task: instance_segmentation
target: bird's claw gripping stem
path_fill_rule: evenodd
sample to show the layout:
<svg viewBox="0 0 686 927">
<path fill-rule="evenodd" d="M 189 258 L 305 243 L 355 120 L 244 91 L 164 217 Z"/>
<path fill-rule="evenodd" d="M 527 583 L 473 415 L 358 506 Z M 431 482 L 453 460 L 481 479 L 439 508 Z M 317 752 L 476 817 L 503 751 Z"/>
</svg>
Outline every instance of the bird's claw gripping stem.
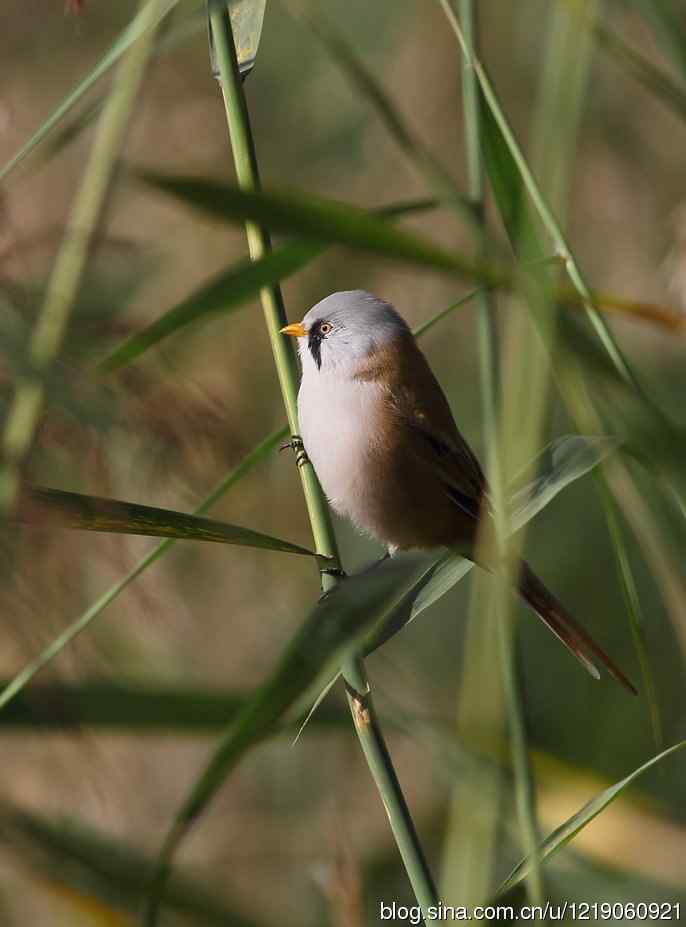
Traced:
<svg viewBox="0 0 686 927">
<path fill-rule="evenodd" d="M 347 578 L 347 574 L 343 569 L 335 567 L 320 567 L 319 571 L 321 576 L 330 576 L 340 580 Z M 334 590 L 332 588 L 322 592 L 318 601 L 321 602 L 329 597 Z"/>
<path fill-rule="evenodd" d="M 343 579 L 347 578 L 347 573 L 343 569 L 334 567 L 324 567 L 320 569 L 320 574 L 334 577 L 339 579 Z"/>
<path fill-rule="evenodd" d="M 289 441 L 286 442 L 280 446 L 279 450 L 282 451 L 289 449 L 295 453 L 295 461 L 297 466 L 301 467 L 310 461 L 305 450 L 302 438 L 298 435 L 292 435 Z"/>
</svg>

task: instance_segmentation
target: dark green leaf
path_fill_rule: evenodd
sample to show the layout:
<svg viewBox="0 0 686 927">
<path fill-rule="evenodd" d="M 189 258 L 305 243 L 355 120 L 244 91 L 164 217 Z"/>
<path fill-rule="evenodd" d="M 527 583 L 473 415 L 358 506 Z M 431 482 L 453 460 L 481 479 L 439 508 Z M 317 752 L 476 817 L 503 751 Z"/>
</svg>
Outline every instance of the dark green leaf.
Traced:
<svg viewBox="0 0 686 927">
<path fill-rule="evenodd" d="M 244 261 L 226 271 L 220 273 L 186 299 L 179 303 L 142 331 L 135 333 L 97 365 L 105 372 L 111 372 L 134 360 L 148 348 L 180 329 L 203 317 L 220 313 L 226 315 L 240 307 L 263 287 L 284 279 L 308 263 L 324 249 L 321 245 L 304 242 L 292 242 L 256 261 Z"/>
<path fill-rule="evenodd" d="M 259 293 L 261 288 L 281 281 L 303 267 L 323 252 L 327 246 L 319 243 L 296 241 L 285 244 L 256 261 L 245 261 L 221 273 L 190 296 L 165 313 L 148 327 L 134 334 L 105 358 L 99 366 L 104 372 L 112 371 L 134 360 L 148 348 L 174 332 L 203 317 L 217 313 L 228 314 Z M 418 200 L 405 203 L 392 204 L 377 210 L 380 217 L 391 219 L 435 207 L 435 200 Z"/>
<path fill-rule="evenodd" d="M 537 261 L 545 255 L 545 250 L 540 242 L 519 170 L 490 107 L 485 102 L 480 92 L 481 111 L 482 115 L 479 125 L 481 143 L 485 167 L 502 220 L 512 247 L 523 261 Z"/>
<path fill-rule="evenodd" d="M 143 572 L 165 554 L 177 542 L 173 537 L 162 541 L 136 563 L 133 568 L 111 586 L 81 614 L 73 621 L 33 659 L 19 671 L 0 693 L 0 709 L 5 708 L 40 670 L 56 656 L 77 636 L 86 629 L 97 616 L 125 589 Z M 222 479 L 196 509 L 194 515 L 203 515 L 237 482 L 278 445 L 288 432 L 285 427 L 273 432 L 262 440 L 230 471 Z"/>
<path fill-rule="evenodd" d="M 195 540 L 275 550 L 303 555 L 316 556 L 313 552 L 294 544 L 238 526 L 176 511 L 42 487 L 33 486 L 24 491 L 16 516 L 17 521 L 42 528 L 63 527 L 79 530 L 129 534 L 178 539 Z"/>
<path fill-rule="evenodd" d="M 0 727 L 59 730 L 90 726 L 124 730 L 130 733 L 144 733 L 163 730 L 196 734 L 222 729 L 247 703 L 246 695 L 167 686 L 163 687 L 123 685 L 98 681 L 93 682 L 40 684 L 26 689 L 0 713 Z M 334 726 L 350 720 L 347 711 L 332 707 L 317 714 L 317 722 Z M 0 689 L 5 687 L 6 681 L 0 681 Z"/>
<path fill-rule="evenodd" d="M 142 178 L 149 184 L 220 220 L 233 222 L 254 221 L 276 232 L 294 235 L 324 244 L 340 244 L 388 258 L 430 267 L 463 277 L 489 283 L 500 279 L 500 275 L 487 266 L 475 264 L 458 254 L 446 251 L 416 235 L 395 229 L 371 212 L 337 201 L 297 192 L 251 192 L 199 179 L 165 176 L 147 173 Z"/>
</svg>

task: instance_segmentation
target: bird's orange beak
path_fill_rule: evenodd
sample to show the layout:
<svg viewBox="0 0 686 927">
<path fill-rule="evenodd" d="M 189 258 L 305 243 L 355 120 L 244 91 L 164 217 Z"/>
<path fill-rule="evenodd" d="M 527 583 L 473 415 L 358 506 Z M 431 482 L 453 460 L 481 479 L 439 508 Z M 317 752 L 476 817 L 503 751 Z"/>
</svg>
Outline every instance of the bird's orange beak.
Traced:
<svg viewBox="0 0 686 927">
<path fill-rule="evenodd" d="M 292 323 L 280 329 L 280 333 L 286 335 L 294 337 L 304 337 L 308 334 L 305 328 L 301 323 Z"/>
</svg>

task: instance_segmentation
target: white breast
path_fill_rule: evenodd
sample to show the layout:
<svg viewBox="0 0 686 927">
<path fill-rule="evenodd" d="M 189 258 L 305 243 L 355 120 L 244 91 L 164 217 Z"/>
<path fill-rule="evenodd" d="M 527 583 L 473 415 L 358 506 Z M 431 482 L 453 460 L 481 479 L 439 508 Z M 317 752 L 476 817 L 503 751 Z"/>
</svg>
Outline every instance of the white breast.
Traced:
<svg viewBox="0 0 686 927">
<path fill-rule="evenodd" d="M 330 503 L 337 512 L 352 519 L 360 527 L 369 531 L 369 498 L 373 490 L 369 476 L 369 460 L 376 444 L 378 432 L 378 418 L 383 392 L 376 383 L 357 380 L 336 374 L 305 369 L 298 397 L 298 408 L 301 433 L 305 448 Z"/>
</svg>

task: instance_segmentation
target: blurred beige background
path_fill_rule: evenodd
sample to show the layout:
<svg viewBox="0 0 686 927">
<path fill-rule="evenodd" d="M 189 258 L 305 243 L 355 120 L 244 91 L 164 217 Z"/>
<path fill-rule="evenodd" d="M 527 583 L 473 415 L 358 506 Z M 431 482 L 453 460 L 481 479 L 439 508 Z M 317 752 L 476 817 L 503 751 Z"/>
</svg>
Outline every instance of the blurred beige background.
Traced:
<svg viewBox="0 0 686 927">
<path fill-rule="evenodd" d="M 141 187 L 122 170 L 85 286 L 32 464 L 34 478 L 47 485 L 189 510 L 255 443 L 285 420 L 259 304 L 187 329 L 117 377 L 103 382 L 88 367 L 122 336 L 155 318 L 217 271 L 247 254 L 243 231 L 209 221 Z M 193 832 L 178 863 L 259 924 L 374 923 L 375 898 L 410 900 L 382 809 L 348 727 L 325 731 L 313 725 L 293 749 L 283 737 L 251 753 Z M 317 594 L 316 576 L 308 560 L 274 553 L 183 543 L 133 585 L 41 675 L 42 681 L 92 679 L 249 692 L 264 678 Z M 574 165 L 569 234 L 581 261 L 598 290 L 678 308 L 684 297 L 684 124 L 598 52 Z M 391 140 L 368 103 L 358 98 L 305 26 L 278 4 L 268 5 L 258 64 L 245 85 L 265 187 L 296 187 L 370 207 L 426 194 L 422 181 Z M 34 811 L 83 823 L 152 855 L 210 750 L 211 739 L 175 734 L 139 736 L 90 728 L 64 735 L 3 729 L 2 800 Z M 588 679 L 528 615 L 521 625 L 530 733 L 540 763 L 542 828 L 546 833 L 607 783 L 623 776 L 654 753 L 645 702 Z M 438 866 L 448 791 L 460 767 L 449 761 L 467 591 L 464 583 L 369 661 L 394 755 L 422 836 Z M 437 3 L 327 1 L 324 12 L 346 33 L 410 124 L 457 178 L 464 178 L 458 50 Z M 550 872 L 562 896 L 589 900 L 682 898 L 686 837 L 679 757 L 642 781 L 642 795 L 599 819 Z M 81 16 L 65 16 L 59 0 L 4 0 L 0 41 L 0 162 L 4 163 L 99 57 L 133 13 L 134 4 L 88 1 Z M 11 676 L 151 546 L 147 539 L 25 531 L 4 539 L 2 676 Z M 224 115 L 202 32 L 153 63 L 125 150 L 127 165 L 233 181 Z M 623 665 L 636 666 L 610 546 L 591 480 L 573 485 L 535 521 L 529 540 L 532 562 Z M 0 289 L 29 323 L 82 171 L 93 131 L 89 129 L 47 161 L 37 152 L 0 187 Z M 290 319 L 333 290 L 362 287 L 390 300 L 413 325 L 455 300 L 462 291 L 452 280 L 334 249 L 284 284 Z M 483 53 L 519 136 L 526 140 L 536 99 L 549 2 L 481 0 Z M 0 923 L 107 924 L 102 910 L 81 903 L 93 890 L 70 896 L 8 831 L 0 848 Z M 311 537 L 291 456 L 273 453 L 231 491 L 212 514 L 308 546 Z M 481 449 L 475 311 L 470 305 L 431 331 L 423 345 L 468 438 Z M 640 584 L 649 651 L 656 669 L 667 744 L 686 736 L 681 659 L 654 580 L 637 547 L 630 551 Z M 617 319 L 612 327 L 658 399 L 683 422 L 684 341 L 640 323 Z M 613 3 L 613 24 L 650 59 L 668 68 L 648 31 L 628 4 Z M 451 247 L 469 242 L 455 218 L 441 210 L 406 223 Z M 346 563 L 352 567 L 378 555 L 374 546 L 337 525 Z M 13 369 L 7 346 L 0 360 L 0 402 L 6 403 Z M 505 838 L 497 871 L 503 876 L 518 853 Z M 550 422 L 554 435 L 571 428 L 560 410 Z"/>
</svg>

